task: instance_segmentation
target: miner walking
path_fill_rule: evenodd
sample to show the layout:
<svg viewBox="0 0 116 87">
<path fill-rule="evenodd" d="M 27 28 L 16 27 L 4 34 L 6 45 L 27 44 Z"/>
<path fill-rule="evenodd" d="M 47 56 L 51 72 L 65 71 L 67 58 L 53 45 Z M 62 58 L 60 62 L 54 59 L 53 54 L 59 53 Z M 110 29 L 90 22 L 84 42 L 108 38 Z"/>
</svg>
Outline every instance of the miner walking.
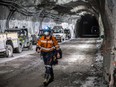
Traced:
<svg viewBox="0 0 116 87">
<path fill-rule="evenodd" d="M 40 48 L 36 50 L 39 52 L 40 52 L 43 58 L 43 59 L 45 66 L 45 71 L 44 82 L 43 80 L 44 85 L 46 85 L 50 82 L 54 80 L 54 76 L 53 67 L 52 66 L 57 63 L 57 58 L 61 57 L 60 56 L 59 51 L 58 53 L 59 47 L 58 42 L 54 36 L 52 36 L 51 28 L 49 27 L 45 27 L 43 30 L 44 35 L 38 40 L 37 45 L 38 48 Z"/>
</svg>

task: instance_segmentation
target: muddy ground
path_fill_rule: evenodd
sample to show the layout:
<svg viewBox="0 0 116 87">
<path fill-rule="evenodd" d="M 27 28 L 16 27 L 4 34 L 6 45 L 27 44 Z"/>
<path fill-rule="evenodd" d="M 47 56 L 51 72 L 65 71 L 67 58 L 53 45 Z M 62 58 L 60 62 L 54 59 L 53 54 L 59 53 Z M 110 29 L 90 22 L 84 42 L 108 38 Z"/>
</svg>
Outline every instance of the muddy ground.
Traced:
<svg viewBox="0 0 116 87">
<path fill-rule="evenodd" d="M 61 44 L 61 46 L 63 53 L 63 58 L 61 59 L 59 59 L 59 64 L 55 66 L 54 65 L 55 80 L 47 86 L 50 87 L 107 87 L 104 83 L 106 82 L 103 80 L 102 67 L 102 62 L 103 58 L 100 54 L 99 48 L 100 48 L 101 41 L 96 39 L 75 39 L 77 40 L 72 40 L 68 42 Z M 41 59 L 39 54 L 35 52 L 35 53 L 24 56 L 26 57 L 21 57 L 17 59 L 3 63 L 0 64 L 0 87 L 43 87 L 43 83 L 42 85 L 44 74 L 44 67 L 43 60 Z"/>
</svg>

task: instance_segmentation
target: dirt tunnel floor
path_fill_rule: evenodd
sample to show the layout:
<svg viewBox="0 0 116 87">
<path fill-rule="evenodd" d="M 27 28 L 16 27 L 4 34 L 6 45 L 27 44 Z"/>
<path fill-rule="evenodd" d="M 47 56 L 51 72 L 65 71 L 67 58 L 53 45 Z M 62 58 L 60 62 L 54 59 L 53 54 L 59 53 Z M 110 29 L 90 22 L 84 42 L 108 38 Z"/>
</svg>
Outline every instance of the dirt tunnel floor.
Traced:
<svg viewBox="0 0 116 87">
<path fill-rule="evenodd" d="M 61 44 L 61 47 L 63 51 L 63 58 L 59 60 L 59 64 L 55 66 L 54 65 L 55 80 L 47 86 L 50 87 L 105 87 L 107 86 L 102 83 L 104 83 L 103 79 L 102 70 L 102 59 L 103 59 L 99 52 L 100 44 L 101 43 L 100 40 L 94 39 L 75 39 L 77 40 L 72 40 L 68 42 Z M 40 54 L 35 53 L 33 54 L 27 55 L 27 56 L 16 59 L 5 63 L 0 64 L 0 87 L 43 87 L 43 83 L 42 85 L 44 74 L 44 67 L 43 62 L 39 55 Z"/>
</svg>

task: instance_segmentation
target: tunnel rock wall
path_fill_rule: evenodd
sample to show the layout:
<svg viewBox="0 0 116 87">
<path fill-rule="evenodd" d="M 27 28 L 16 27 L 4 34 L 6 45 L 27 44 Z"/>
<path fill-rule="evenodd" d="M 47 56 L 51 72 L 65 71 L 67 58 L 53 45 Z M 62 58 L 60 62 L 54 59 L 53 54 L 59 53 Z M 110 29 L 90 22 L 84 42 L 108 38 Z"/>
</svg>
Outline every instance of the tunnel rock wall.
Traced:
<svg viewBox="0 0 116 87">
<path fill-rule="evenodd" d="M 101 16 L 99 13 L 98 21 L 100 30 L 100 36 L 104 36 L 104 28 Z"/>
<path fill-rule="evenodd" d="M 30 31 L 31 32 L 33 32 L 32 29 L 35 29 L 33 30 L 37 29 L 33 26 L 36 24 L 36 25 L 39 23 L 31 21 L 33 20 L 33 17 L 31 17 L 25 16 L 17 12 L 13 12 L 15 13 L 11 15 L 8 25 L 9 28 L 13 28 L 17 26 L 18 28 L 22 28 L 23 26 L 27 27 Z M 10 10 L 5 6 L 0 6 L 0 11 L 1 9 L 0 13 L 1 11 L 0 18 L 0 30 L 3 32 L 7 27 L 6 28 L 7 25 L 6 24 L 8 16 L 10 12 Z"/>
<path fill-rule="evenodd" d="M 49 18 L 43 18 L 45 19 L 40 18 L 38 14 L 36 14 L 33 16 L 26 16 L 22 14 L 21 13 L 16 11 L 10 16 L 9 21 L 8 20 L 8 16 L 10 12 L 9 8 L 5 6 L 0 5 L 0 13 L 1 11 L 0 18 L 0 32 L 4 32 L 5 29 L 10 28 L 16 28 L 14 27 L 22 28 L 24 26 L 29 29 L 29 32 L 33 34 L 38 33 L 39 32 L 39 28 L 43 28 L 45 26 L 52 26 L 52 28 L 55 24 L 53 20 Z M 8 21 L 8 25 L 7 23 Z"/>
<path fill-rule="evenodd" d="M 40 15 L 40 13 L 43 11 L 39 10 L 38 11 L 36 10 L 40 8 L 36 7 L 43 2 L 43 3 L 47 1 L 45 0 L 3 0 L 1 1 L 0 2 L 0 13 L 1 11 L 0 18 L 0 32 L 4 32 L 5 29 L 12 28 L 16 27 L 21 28 L 24 26 L 29 29 L 29 32 L 33 34 L 36 33 L 38 33 L 40 28 L 41 28 L 47 25 L 50 26 L 48 25 L 53 26 L 54 24 L 53 20 L 52 22 L 50 18 L 49 22 L 45 20 L 44 22 L 44 18 L 41 18 Z M 14 14 L 13 12 L 14 9 Z"/>
<path fill-rule="evenodd" d="M 8 7 L 2 6 L 0 6 L 0 13 L 1 11 L 0 16 L 0 31 L 4 31 L 2 30 L 6 28 L 5 24 L 6 22 L 6 21 L 9 11 L 7 8 Z"/>
<path fill-rule="evenodd" d="M 107 78 L 107 74 L 111 75 L 112 77 L 113 75 L 113 71 L 114 69 L 113 62 L 116 61 L 116 55 L 111 53 L 114 52 L 114 48 L 116 47 L 116 1 L 114 0 L 106 0 L 104 2 L 106 3 L 103 5 L 101 0 L 101 6 L 100 4 L 101 10 L 101 15 L 104 27 L 105 38 L 104 39 L 103 46 L 103 50 L 102 48 L 104 58 L 104 62 L 103 66 L 104 64 L 104 69 L 106 73 L 105 72 Z M 108 77 L 107 80 L 108 82 Z"/>
<path fill-rule="evenodd" d="M 91 37 L 89 38 L 99 37 L 100 33 L 99 22 L 98 24 L 99 19 L 97 19 L 94 15 L 90 14 L 86 14 L 82 15 L 78 21 L 77 21 L 75 30 L 76 38 L 78 37 L 82 37 L 80 38 L 85 37 Z"/>
</svg>

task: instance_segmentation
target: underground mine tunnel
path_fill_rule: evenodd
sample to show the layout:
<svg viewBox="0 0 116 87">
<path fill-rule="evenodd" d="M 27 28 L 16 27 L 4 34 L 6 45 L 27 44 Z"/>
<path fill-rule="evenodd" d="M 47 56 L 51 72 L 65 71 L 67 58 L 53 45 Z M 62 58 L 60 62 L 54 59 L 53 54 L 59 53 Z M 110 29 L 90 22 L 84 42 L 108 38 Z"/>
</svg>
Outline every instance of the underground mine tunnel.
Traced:
<svg viewBox="0 0 116 87">
<path fill-rule="evenodd" d="M 87 14 L 82 16 L 81 17 L 78 21 L 77 20 L 76 27 L 75 31 L 76 37 L 86 37 L 89 38 L 87 37 L 93 38 L 91 37 L 95 38 L 93 37 L 99 37 L 100 35 L 100 33 L 98 21 L 95 16 L 89 15 L 91 14 Z"/>
<path fill-rule="evenodd" d="M 52 87 L 116 87 L 116 28 L 116 0 L 0 0 L 0 59 L 0 87 L 45 87 L 43 86 Z M 45 64 L 45 58 L 48 59 L 45 55 L 50 56 L 51 61 L 55 58 L 54 64 Z M 49 29 L 48 36 L 52 35 L 54 38 L 46 37 L 47 36 L 44 30 Z M 47 53 L 42 51 L 46 49 L 47 49 Z M 40 39 L 45 36 L 42 40 Z M 55 42 L 53 40 L 55 37 Z M 47 40 L 50 39 L 50 41 Z"/>
</svg>

